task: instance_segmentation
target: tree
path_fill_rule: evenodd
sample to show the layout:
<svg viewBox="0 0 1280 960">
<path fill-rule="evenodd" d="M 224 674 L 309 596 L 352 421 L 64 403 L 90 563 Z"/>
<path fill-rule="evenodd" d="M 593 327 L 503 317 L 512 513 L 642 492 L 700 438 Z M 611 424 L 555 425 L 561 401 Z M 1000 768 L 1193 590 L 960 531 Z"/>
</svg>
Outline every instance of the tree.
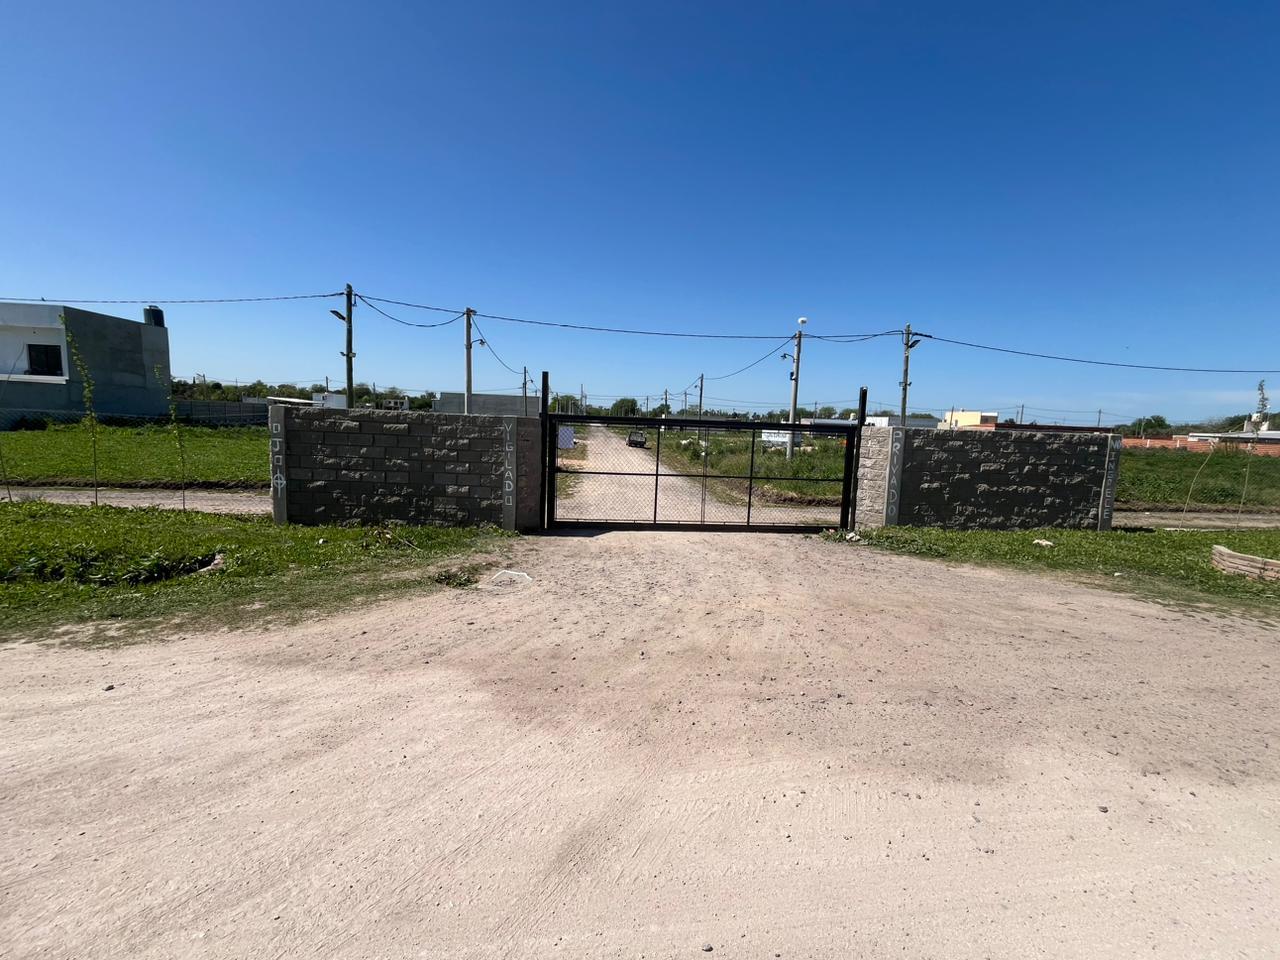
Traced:
<svg viewBox="0 0 1280 960">
<path fill-rule="evenodd" d="M 671 413 L 671 408 L 669 404 L 663 403 L 655 406 L 651 411 L 651 415 L 655 417 L 660 417 L 669 416 Z"/>
<path fill-rule="evenodd" d="M 837 416 L 837 411 L 835 407 L 830 405 L 820 407 L 817 412 L 817 419 L 833 419 Z"/>
<path fill-rule="evenodd" d="M 609 415 L 614 416 L 620 416 L 633 417 L 639 415 L 639 405 L 636 399 L 628 397 L 624 397 L 615 401 L 609 408 Z"/>
<path fill-rule="evenodd" d="M 1170 435 L 1172 431 L 1172 425 L 1164 416 L 1156 414 L 1140 417 L 1130 423 L 1120 427 L 1120 432 L 1124 435 L 1133 436 L 1156 435 Z"/>
</svg>

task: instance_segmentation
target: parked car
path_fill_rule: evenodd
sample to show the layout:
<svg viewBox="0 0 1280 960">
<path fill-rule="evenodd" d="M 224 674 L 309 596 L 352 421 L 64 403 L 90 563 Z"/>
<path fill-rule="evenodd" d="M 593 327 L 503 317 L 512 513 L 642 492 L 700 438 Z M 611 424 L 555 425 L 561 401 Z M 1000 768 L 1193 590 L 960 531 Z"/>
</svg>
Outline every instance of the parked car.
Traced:
<svg viewBox="0 0 1280 960">
<path fill-rule="evenodd" d="M 634 429 L 628 433 L 627 442 L 628 447 L 635 447 L 644 448 L 647 444 L 647 440 L 645 432 L 639 429 Z"/>
</svg>

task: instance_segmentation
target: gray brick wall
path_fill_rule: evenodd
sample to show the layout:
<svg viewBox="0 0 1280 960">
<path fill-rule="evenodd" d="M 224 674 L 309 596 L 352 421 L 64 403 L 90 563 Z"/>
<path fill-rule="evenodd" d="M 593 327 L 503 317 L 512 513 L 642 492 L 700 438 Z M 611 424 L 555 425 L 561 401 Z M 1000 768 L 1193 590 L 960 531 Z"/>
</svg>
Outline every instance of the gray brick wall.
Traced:
<svg viewBox="0 0 1280 960">
<path fill-rule="evenodd" d="M 441 525 L 477 525 L 486 523 L 525 530 L 537 526 L 538 512 L 527 507 L 539 500 L 539 422 L 533 418 L 462 416 L 424 412 L 277 407 L 271 407 L 272 487 L 276 521 L 302 524 L 394 522 Z"/>
<path fill-rule="evenodd" d="M 1063 434 L 1033 431 L 941 431 L 907 430 L 904 444 L 898 518 L 899 524 L 967 529 L 1022 529 L 1040 527 L 1108 528 L 1114 496 L 1114 469 L 1118 448 L 1113 437 L 1103 434 Z"/>
</svg>

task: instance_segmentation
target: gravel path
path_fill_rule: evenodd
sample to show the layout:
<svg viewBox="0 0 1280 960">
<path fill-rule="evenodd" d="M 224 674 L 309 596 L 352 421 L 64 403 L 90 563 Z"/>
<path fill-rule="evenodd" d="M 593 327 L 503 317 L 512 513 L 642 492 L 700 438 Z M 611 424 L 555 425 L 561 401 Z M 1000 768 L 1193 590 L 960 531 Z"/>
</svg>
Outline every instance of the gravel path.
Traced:
<svg viewBox="0 0 1280 960">
<path fill-rule="evenodd" d="M 189 489 L 185 496 L 186 509 L 204 512 L 223 513 L 270 513 L 272 508 L 270 496 L 267 491 L 199 489 Z M 98 493 L 98 503 L 105 505 L 128 507 L 159 507 L 173 509 L 183 509 L 182 491 L 156 488 L 101 488 Z M 58 487 L 16 487 L 11 487 L 14 500 L 31 499 L 70 504 L 90 504 L 94 502 L 93 489 Z"/>
<path fill-rule="evenodd" d="M 1280 719 L 1280 634 L 1273 626 L 1206 613 L 1181 613 L 1129 597 L 1015 572 L 950 566 L 801 537 L 762 534 L 616 533 L 517 540 L 506 564 L 535 578 L 521 587 L 434 592 L 281 630 L 175 633 L 168 642 L 113 649 L 0 647 L 0 944 L 10 957 L 623 958 L 722 957 L 734 958 L 1273 957 L 1280 938 Z"/>
<path fill-rule="evenodd" d="M 655 447 L 637 448 L 627 446 L 625 437 L 601 425 L 590 425 L 580 443 L 586 454 L 585 459 L 561 461 L 567 469 L 625 472 L 633 476 L 601 476 L 585 475 L 571 478 L 568 493 L 557 501 L 556 514 L 560 520 L 603 520 L 652 522 L 655 514 L 654 485 Z M 734 503 L 710 486 L 703 497 L 703 483 L 698 479 L 676 474 L 663 463 L 658 477 L 657 522 L 747 523 L 746 498 Z M 796 506 L 765 503 L 758 489 L 751 505 L 751 524 L 839 524 L 839 506 Z M 839 493 L 839 484 L 831 485 Z"/>
</svg>

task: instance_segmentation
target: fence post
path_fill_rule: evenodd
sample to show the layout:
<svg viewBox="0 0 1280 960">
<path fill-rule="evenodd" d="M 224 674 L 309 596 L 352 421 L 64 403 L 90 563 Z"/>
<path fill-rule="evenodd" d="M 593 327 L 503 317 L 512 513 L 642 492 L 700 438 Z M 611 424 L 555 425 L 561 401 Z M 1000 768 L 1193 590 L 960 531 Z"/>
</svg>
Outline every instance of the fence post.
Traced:
<svg viewBox="0 0 1280 960">
<path fill-rule="evenodd" d="M 858 472 L 860 465 L 860 451 L 862 434 L 866 417 L 867 389 L 864 385 L 860 391 L 858 412 L 856 424 L 846 432 L 845 462 L 841 504 L 841 529 L 852 531 L 856 524 L 857 506 Z"/>
<path fill-rule="evenodd" d="M 551 474 L 552 466 L 549 445 L 552 441 L 550 434 L 552 428 L 549 412 L 549 372 L 544 370 L 541 379 L 540 414 L 542 440 L 540 452 L 540 464 L 543 488 L 539 516 L 539 530 L 546 532 L 551 522 L 553 514 L 554 490 L 554 479 Z"/>
</svg>

